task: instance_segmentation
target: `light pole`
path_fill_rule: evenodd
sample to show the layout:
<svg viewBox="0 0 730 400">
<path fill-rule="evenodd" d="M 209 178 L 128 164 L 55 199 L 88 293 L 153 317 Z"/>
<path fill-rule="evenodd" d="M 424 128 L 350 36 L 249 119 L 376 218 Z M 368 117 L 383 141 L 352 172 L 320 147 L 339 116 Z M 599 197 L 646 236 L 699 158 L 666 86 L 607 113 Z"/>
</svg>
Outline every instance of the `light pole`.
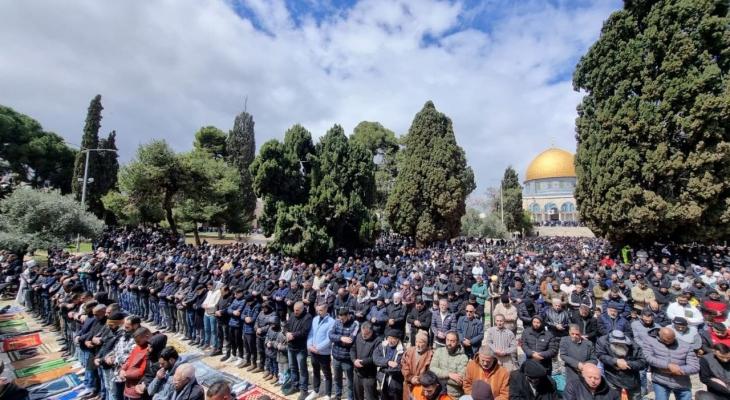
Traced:
<svg viewBox="0 0 730 400">
<path fill-rule="evenodd" d="M 90 157 L 90 153 L 93 151 L 101 152 L 108 151 L 117 153 L 117 150 L 113 149 L 95 148 L 97 149 L 88 149 L 80 148 L 81 153 L 86 153 L 85 157 L 84 174 L 82 186 L 82 190 L 81 203 L 85 210 L 86 207 L 85 200 L 86 196 L 88 177 L 88 173 Z M 76 241 L 76 252 L 80 252 L 80 233 L 78 233 Z"/>
</svg>

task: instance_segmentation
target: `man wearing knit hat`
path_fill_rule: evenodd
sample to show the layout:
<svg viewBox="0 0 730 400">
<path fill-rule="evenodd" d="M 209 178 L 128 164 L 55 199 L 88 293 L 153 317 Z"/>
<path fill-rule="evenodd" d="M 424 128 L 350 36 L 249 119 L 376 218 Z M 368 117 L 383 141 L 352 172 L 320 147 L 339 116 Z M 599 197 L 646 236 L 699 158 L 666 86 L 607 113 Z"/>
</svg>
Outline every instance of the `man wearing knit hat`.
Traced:
<svg viewBox="0 0 730 400">
<path fill-rule="evenodd" d="M 548 370 L 535 360 L 529 359 L 522 364 L 519 370 L 513 371 L 510 375 L 510 398 L 521 398 L 539 400 L 558 400 L 558 395 L 556 385 L 552 378 L 548 375 Z"/>
</svg>

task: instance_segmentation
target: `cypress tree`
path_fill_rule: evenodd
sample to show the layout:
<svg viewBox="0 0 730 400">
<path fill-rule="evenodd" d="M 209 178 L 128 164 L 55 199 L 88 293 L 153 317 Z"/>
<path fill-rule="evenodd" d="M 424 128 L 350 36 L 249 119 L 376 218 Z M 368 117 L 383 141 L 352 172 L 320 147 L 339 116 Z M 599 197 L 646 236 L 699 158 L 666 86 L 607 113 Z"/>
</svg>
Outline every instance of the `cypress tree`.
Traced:
<svg viewBox="0 0 730 400">
<path fill-rule="evenodd" d="M 250 220 L 253 216 L 256 206 L 256 198 L 252 186 L 252 178 L 249 169 L 255 157 L 255 145 L 254 122 L 252 115 L 244 111 L 235 118 L 233 127 L 228 136 L 226 144 L 226 150 L 229 162 L 236 166 L 239 171 L 241 178 L 241 186 L 243 213 Z"/>
<path fill-rule="evenodd" d="M 398 163 L 398 176 L 391 194 L 385 207 L 390 225 L 396 232 L 415 238 L 418 244 L 424 244 L 439 240 L 447 240 L 460 234 L 460 219 L 466 212 L 465 199 L 475 188 L 473 172 L 467 164 L 464 150 L 457 144 L 453 129 L 451 119 L 437 110 L 432 102 L 428 101 L 416 116 L 404 140 L 405 145 Z"/>
<path fill-rule="evenodd" d="M 101 95 L 96 95 L 91 101 L 88 109 L 81 144 L 82 150 L 87 149 L 97 149 L 99 144 L 99 138 L 98 134 L 101 124 L 103 106 L 101 103 Z M 100 171 L 98 152 L 92 151 L 89 155 L 88 177 L 86 195 L 86 199 L 87 209 L 94 213 L 98 217 L 103 217 L 104 211 L 101 199 L 104 193 L 100 193 L 96 188 L 98 181 L 98 171 Z M 82 198 L 83 181 L 86 158 L 86 152 L 80 151 L 76 156 L 72 185 L 72 190 L 78 201 Z"/>
<path fill-rule="evenodd" d="M 504 209 L 504 225 L 510 232 L 519 231 L 525 228 L 524 212 L 522 202 L 522 187 L 519 182 L 518 173 L 510 166 L 506 168 L 501 184 L 502 186 L 502 197 L 501 201 Z M 501 211 L 499 201 L 493 202 L 495 212 L 501 216 Z"/>
<path fill-rule="evenodd" d="M 100 149 L 109 149 L 115 151 L 106 151 L 98 153 L 98 163 L 97 176 L 98 182 L 94 182 L 94 190 L 99 193 L 102 197 L 112 190 L 118 190 L 117 183 L 119 167 L 118 156 L 116 144 L 116 131 L 111 131 L 107 137 L 100 140 L 98 145 Z M 104 210 L 104 220 L 110 224 L 114 224 L 115 220 L 113 214 Z"/>
<path fill-rule="evenodd" d="M 728 73 L 730 69 L 730 21 L 727 1 L 709 0 L 627 0 L 623 9 L 612 14 L 604 24 L 600 38 L 581 59 L 574 74 L 574 87 L 587 93 L 578 107 L 576 169 L 578 181 L 575 193 L 581 218 L 595 232 L 616 242 L 639 243 L 657 240 L 694 241 L 714 241 L 730 235 L 730 180 L 726 179 L 730 171 L 730 91 L 728 87 Z"/>
</svg>

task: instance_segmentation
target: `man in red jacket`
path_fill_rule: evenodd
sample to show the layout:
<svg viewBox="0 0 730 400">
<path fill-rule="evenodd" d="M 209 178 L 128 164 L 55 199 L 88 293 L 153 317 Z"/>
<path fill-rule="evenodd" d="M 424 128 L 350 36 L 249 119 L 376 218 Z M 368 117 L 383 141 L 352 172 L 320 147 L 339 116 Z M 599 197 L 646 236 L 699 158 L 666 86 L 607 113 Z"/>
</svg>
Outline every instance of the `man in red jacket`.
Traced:
<svg viewBox="0 0 730 400">
<path fill-rule="evenodd" d="M 137 392 L 135 386 L 143 379 L 148 359 L 148 353 L 147 348 L 151 337 L 151 333 L 148 328 L 140 327 L 134 333 L 135 346 L 132 350 L 127 360 L 122 367 L 120 371 L 120 376 L 125 379 L 124 394 L 124 399 L 137 400 L 143 396 Z"/>
</svg>

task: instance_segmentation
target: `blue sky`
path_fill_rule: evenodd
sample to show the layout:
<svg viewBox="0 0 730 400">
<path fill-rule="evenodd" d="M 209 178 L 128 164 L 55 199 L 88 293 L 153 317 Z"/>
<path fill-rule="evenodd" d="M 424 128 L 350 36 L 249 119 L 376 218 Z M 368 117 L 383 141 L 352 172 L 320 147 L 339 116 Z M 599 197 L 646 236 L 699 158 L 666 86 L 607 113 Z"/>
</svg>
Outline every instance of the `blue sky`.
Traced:
<svg viewBox="0 0 730 400">
<path fill-rule="evenodd" d="M 31 0 L 20 2 L 0 2 L 0 37 L 6 38 L 0 50 L 0 102 L 38 119 L 46 129 L 61 134 L 73 143 L 79 143 L 88 101 L 99 92 L 105 107 L 101 133 L 116 130 L 122 160 L 130 160 L 139 144 L 163 137 L 179 152 L 191 148 L 194 132 L 203 125 L 214 125 L 227 132 L 248 95 L 248 110 L 255 117 L 257 145 L 282 136 L 287 127 L 300 122 L 318 138 L 337 122 L 349 133 L 360 120 L 378 121 L 399 134 L 406 133 L 415 114 L 428 99 L 452 118 L 457 139 L 466 152 L 468 161 L 475 171 L 479 193 L 492 186 L 509 164 L 522 176 L 529 160 L 553 143 L 574 152 L 574 111 L 582 95 L 572 90 L 571 76 L 576 63 L 598 37 L 603 21 L 623 4 L 615 0 L 441 1 L 437 0 L 155 0 L 140 2 L 100 2 L 92 0 L 57 2 Z"/>
</svg>

